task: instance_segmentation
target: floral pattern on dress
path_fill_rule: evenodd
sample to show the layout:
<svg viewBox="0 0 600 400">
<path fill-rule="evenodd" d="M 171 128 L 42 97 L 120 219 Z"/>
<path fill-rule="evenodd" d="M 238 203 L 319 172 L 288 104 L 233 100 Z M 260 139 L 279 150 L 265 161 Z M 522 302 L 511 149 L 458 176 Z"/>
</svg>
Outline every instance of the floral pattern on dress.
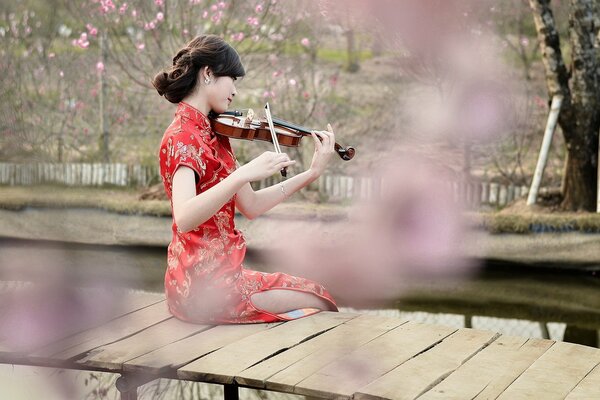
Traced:
<svg viewBox="0 0 600 400">
<path fill-rule="evenodd" d="M 200 323 L 255 323 L 285 320 L 290 318 L 260 310 L 253 305 L 251 298 L 254 293 L 274 289 L 295 290 L 312 293 L 328 301 L 333 309 L 337 309 L 333 299 L 323 286 L 310 280 L 281 273 L 266 273 L 247 269 L 243 267 L 246 250 L 246 244 L 243 234 L 235 228 L 235 194 L 209 219 L 189 232 L 181 232 L 173 219 L 172 228 L 172 239 L 168 247 L 165 277 L 165 292 L 168 306 L 173 315 L 185 321 Z M 190 167 L 196 174 L 196 193 L 210 189 L 236 170 L 236 160 L 227 137 L 215 135 L 206 116 L 185 102 L 179 102 L 174 119 L 165 132 L 159 150 L 160 171 L 167 196 L 172 199 L 172 179 L 179 166 Z"/>
</svg>

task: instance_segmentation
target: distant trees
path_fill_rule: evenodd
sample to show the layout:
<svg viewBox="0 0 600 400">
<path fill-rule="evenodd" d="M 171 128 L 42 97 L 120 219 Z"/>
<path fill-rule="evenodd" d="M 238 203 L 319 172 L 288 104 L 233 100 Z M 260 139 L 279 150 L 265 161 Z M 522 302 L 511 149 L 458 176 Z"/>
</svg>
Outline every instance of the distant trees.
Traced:
<svg viewBox="0 0 600 400">
<path fill-rule="evenodd" d="M 248 77 L 239 83 L 242 89 L 234 107 L 258 107 L 268 99 L 279 117 L 293 116 L 300 123 L 316 111 L 324 108 L 316 106 L 331 88 L 329 76 L 319 73 L 316 55 L 320 42 L 318 32 L 311 26 L 326 26 L 318 21 L 319 12 L 299 3 L 290 4 L 269 0 L 238 1 L 196 0 L 89 0 L 74 2 L 63 0 L 24 0 L 0 4 L 0 93 L 11 101 L 0 104 L 0 157 L 4 159 L 23 159 L 29 161 L 105 160 L 134 161 L 154 160 L 155 144 L 160 140 L 170 108 L 167 102 L 159 98 L 150 83 L 154 74 L 167 65 L 177 50 L 198 34 L 209 33 L 220 35 L 238 50 L 248 71 Z"/>
</svg>

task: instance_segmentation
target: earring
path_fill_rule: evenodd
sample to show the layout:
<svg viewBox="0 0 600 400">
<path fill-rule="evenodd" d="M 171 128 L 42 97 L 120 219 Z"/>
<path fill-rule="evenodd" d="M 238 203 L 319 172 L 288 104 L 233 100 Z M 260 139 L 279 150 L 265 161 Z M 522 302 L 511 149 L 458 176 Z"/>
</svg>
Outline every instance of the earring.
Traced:
<svg viewBox="0 0 600 400">
<path fill-rule="evenodd" d="M 211 81 L 207 76 L 204 81 L 206 85 L 207 84 L 208 85 Z"/>
</svg>

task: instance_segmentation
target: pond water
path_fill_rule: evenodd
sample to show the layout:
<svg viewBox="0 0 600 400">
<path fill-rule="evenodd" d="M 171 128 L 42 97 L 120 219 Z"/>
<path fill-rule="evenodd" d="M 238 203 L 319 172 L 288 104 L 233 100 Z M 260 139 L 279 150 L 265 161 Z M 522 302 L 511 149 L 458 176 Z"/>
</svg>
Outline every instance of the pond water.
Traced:
<svg viewBox="0 0 600 400">
<path fill-rule="evenodd" d="M 369 309 L 359 308 L 352 304 L 340 302 L 341 311 L 369 313 L 455 327 L 470 327 L 498 332 L 510 335 L 568 341 L 598 347 L 600 328 L 600 280 L 596 271 L 566 271 L 554 269 L 531 268 L 521 265 L 487 261 L 479 274 L 467 281 L 455 282 L 422 282 L 400 294 L 397 300 Z M 0 280 L 26 280 L 37 279 L 55 271 L 78 277 L 84 282 L 92 278 L 95 283 L 109 282 L 132 288 L 158 292 L 162 291 L 166 249 L 151 247 L 127 247 L 86 245 L 5 239 L 0 241 Z M 116 376 L 112 374 L 54 370 L 31 367 L 2 365 L 0 369 L 0 385 L 5 393 L 14 390 L 14 399 L 43 397 L 50 399 L 47 382 L 50 376 L 54 385 L 59 381 L 75 383 L 78 395 L 72 398 L 97 398 L 119 398 L 114 386 Z M 158 380 L 140 388 L 140 399 L 175 398 L 222 398 L 222 386 L 166 380 Z M 241 399 L 294 399 L 303 397 L 240 388 Z M 249 252 L 246 266 L 261 270 L 262 266 L 255 254 Z M 55 386 L 56 398 L 70 398 L 64 394 L 65 386 Z M 45 396 L 33 395 L 38 388 L 37 381 Z"/>
</svg>

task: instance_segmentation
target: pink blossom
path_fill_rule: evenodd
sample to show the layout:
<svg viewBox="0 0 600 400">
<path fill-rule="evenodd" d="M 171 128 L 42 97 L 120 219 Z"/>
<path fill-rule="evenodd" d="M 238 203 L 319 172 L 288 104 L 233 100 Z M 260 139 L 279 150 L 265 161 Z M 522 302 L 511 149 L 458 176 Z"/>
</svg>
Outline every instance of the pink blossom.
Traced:
<svg viewBox="0 0 600 400">
<path fill-rule="evenodd" d="M 54 58 L 55 57 L 55 53 L 52 52 L 48 54 L 48 58 Z"/>
<path fill-rule="evenodd" d="M 211 7 L 211 11 L 216 12 L 218 10 L 218 6 L 216 5 L 212 5 Z"/>
<path fill-rule="evenodd" d="M 271 98 L 275 98 L 275 93 L 276 92 L 272 91 L 265 90 L 263 93 L 263 98 L 266 99 Z"/>
<path fill-rule="evenodd" d="M 223 14 L 222 11 L 219 11 L 211 17 L 211 19 L 215 24 L 219 24 L 220 21 Z"/>
<path fill-rule="evenodd" d="M 247 21 L 248 24 L 255 27 L 259 25 L 259 21 L 258 18 L 254 17 L 248 17 L 246 21 Z"/>
<path fill-rule="evenodd" d="M 72 43 L 74 45 L 84 49 L 88 47 L 89 45 L 88 36 L 87 38 L 87 33 L 83 32 L 82 34 L 81 32 L 80 38 L 73 40 Z"/>
<path fill-rule="evenodd" d="M 310 96 L 310 94 L 306 91 L 304 91 L 303 94 L 304 99 L 308 99 Z"/>
<path fill-rule="evenodd" d="M 310 45 L 310 40 L 306 37 L 301 40 L 301 44 L 306 47 L 309 47 Z"/>
<path fill-rule="evenodd" d="M 276 78 L 282 75 L 282 71 L 280 70 L 276 70 L 278 71 L 273 72 L 272 77 L 275 78 Z"/>
<path fill-rule="evenodd" d="M 202 18 L 205 19 L 207 18 L 209 13 L 207 13 L 209 12 L 205 10 L 202 14 Z"/>
<path fill-rule="evenodd" d="M 243 40 L 245 36 L 243 32 L 238 32 L 240 33 L 232 34 L 231 36 L 231 40 L 236 41 L 241 41 Z"/>
<path fill-rule="evenodd" d="M 145 44 L 144 43 L 140 43 L 136 46 L 137 48 L 137 49 L 141 51 L 142 50 L 144 50 L 145 46 Z"/>
<path fill-rule="evenodd" d="M 186 36 L 190 35 L 189 34 L 189 33 L 188 29 L 184 29 L 183 31 L 183 35 Z"/>
<path fill-rule="evenodd" d="M 104 62 L 99 61 L 96 65 L 96 68 L 99 73 L 102 73 L 104 71 L 105 67 L 103 63 Z"/>
<path fill-rule="evenodd" d="M 87 25 L 86 23 L 86 27 L 88 31 L 88 33 L 92 36 L 96 36 L 98 32 L 97 28 L 92 25 L 93 24 L 88 23 Z"/>
<path fill-rule="evenodd" d="M 100 7 L 101 13 L 105 14 L 109 13 L 114 10 L 116 9 L 115 5 L 112 0 L 100 0 Z"/>
<path fill-rule="evenodd" d="M 124 15 L 128 7 L 127 3 L 123 3 L 119 9 L 119 14 Z"/>
<path fill-rule="evenodd" d="M 131 13 L 132 17 L 135 18 L 136 18 L 138 14 L 137 11 L 138 10 L 133 9 Z"/>
<path fill-rule="evenodd" d="M 162 12 L 158 12 L 156 16 L 156 20 L 159 21 L 163 21 L 164 17 L 164 14 Z"/>
<path fill-rule="evenodd" d="M 164 0 L 155 0 L 155 4 L 160 7 L 162 7 L 164 3 Z"/>
<path fill-rule="evenodd" d="M 296 80 L 292 78 L 292 79 L 289 80 L 289 84 L 290 86 L 294 86 L 298 83 L 297 82 Z"/>
<path fill-rule="evenodd" d="M 527 47 L 529 44 L 529 39 L 526 37 L 522 37 L 520 40 L 521 45 L 525 47 Z"/>
<path fill-rule="evenodd" d="M 261 13 L 263 11 L 263 7 L 262 4 L 258 4 L 255 8 L 255 12 L 257 13 Z"/>
<path fill-rule="evenodd" d="M 64 77 L 64 72 L 61 70 L 59 73 L 59 75 L 61 78 Z"/>
<path fill-rule="evenodd" d="M 224 9 L 226 7 L 226 3 L 224 1 L 220 1 L 217 6 L 218 6 L 219 9 Z"/>
</svg>

